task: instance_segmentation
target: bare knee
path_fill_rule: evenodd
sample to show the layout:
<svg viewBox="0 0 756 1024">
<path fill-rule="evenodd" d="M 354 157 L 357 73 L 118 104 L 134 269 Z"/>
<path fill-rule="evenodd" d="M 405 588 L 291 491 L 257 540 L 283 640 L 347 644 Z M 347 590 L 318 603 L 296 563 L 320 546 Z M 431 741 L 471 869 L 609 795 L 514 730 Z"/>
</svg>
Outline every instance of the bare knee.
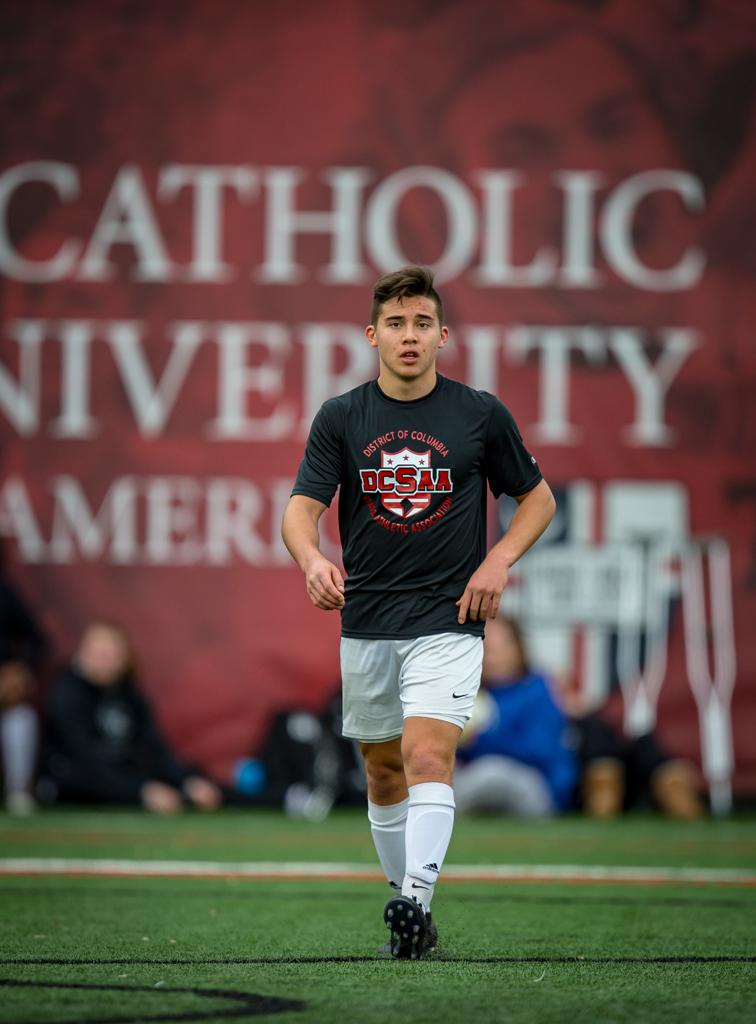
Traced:
<svg viewBox="0 0 756 1024">
<path fill-rule="evenodd" d="M 387 805 L 400 802 L 407 796 L 407 788 L 400 745 L 398 740 L 380 744 L 361 744 L 361 751 L 364 759 L 368 788 L 368 795 L 372 802 Z"/>
<path fill-rule="evenodd" d="M 458 727 L 444 721 L 417 717 L 405 720 L 405 730 L 402 743 L 402 751 L 408 785 L 413 785 L 426 782 L 441 782 L 450 785 L 452 780 L 456 747 L 460 732 Z"/>
<path fill-rule="evenodd" d="M 449 748 L 449 743 L 427 736 L 406 737 L 402 749 L 408 781 L 411 786 L 419 782 L 445 782 L 451 784 L 454 767 L 454 750 Z"/>
<path fill-rule="evenodd" d="M 381 804 L 388 804 L 400 801 L 405 796 L 396 794 L 406 787 L 403 770 L 383 765 L 366 765 L 366 771 L 368 786 L 368 794 L 373 802 Z"/>
<path fill-rule="evenodd" d="M 415 744 L 405 749 L 405 770 L 409 785 L 432 781 L 444 782 L 450 785 L 453 772 L 454 758 L 446 748 L 425 744 Z"/>
</svg>

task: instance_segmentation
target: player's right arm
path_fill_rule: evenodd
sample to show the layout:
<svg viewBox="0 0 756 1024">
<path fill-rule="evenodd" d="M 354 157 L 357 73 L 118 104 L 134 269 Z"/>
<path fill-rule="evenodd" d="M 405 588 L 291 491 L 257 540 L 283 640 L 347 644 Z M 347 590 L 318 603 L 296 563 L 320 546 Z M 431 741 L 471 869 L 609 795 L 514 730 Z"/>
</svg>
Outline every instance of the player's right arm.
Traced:
<svg viewBox="0 0 756 1024">
<path fill-rule="evenodd" d="M 285 545 L 305 576 L 307 593 L 315 606 L 324 610 L 337 610 L 344 606 L 344 581 L 340 570 L 321 553 L 319 546 L 319 521 L 327 507 L 324 503 L 301 494 L 291 496 L 283 518 L 282 535 Z"/>
</svg>

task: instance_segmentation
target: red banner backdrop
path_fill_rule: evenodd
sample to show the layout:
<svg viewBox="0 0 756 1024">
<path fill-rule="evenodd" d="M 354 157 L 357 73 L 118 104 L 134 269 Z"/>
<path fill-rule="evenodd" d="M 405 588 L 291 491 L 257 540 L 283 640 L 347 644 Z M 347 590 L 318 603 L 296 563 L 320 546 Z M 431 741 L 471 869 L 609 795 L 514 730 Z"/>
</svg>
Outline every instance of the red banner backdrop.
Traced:
<svg viewBox="0 0 756 1024">
<path fill-rule="evenodd" d="M 660 730 L 673 749 L 700 759 L 695 684 L 702 708 L 734 678 L 733 729 L 738 787 L 756 786 L 756 688 L 754 503 L 756 248 L 755 18 L 749 3 L 519 2 L 193 3 L 9 3 L 0 16 L 6 55 L 0 96 L 5 134 L 0 171 L 0 281 L 2 304 L 0 526 L 7 570 L 42 616 L 62 657 L 90 618 L 106 614 L 127 624 L 141 655 L 143 680 L 169 736 L 183 753 L 225 778 L 236 758 L 254 750 L 272 710 L 296 705 L 316 708 L 338 685 L 338 620 L 313 609 L 279 539 L 279 524 L 311 418 L 323 400 L 375 374 L 374 355 L 362 335 L 374 278 L 408 261 L 434 265 L 453 336 L 441 371 L 497 394 L 509 405 L 561 501 L 560 518 L 532 569 L 511 596 L 552 667 L 573 670 L 595 700 L 620 676 L 633 689 L 631 656 L 646 675 L 662 640 L 622 601 L 655 580 L 664 623 Z M 596 588 L 612 576 L 623 543 L 634 551 L 616 614 L 603 621 Z M 713 574 L 702 609 L 692 600 L 698 551 Z M 704 618 L 710 623 L 708 651 L 694 646 Z M 594 565 L 597 547 L 609 544 L 609 565 Z M 637 655 L 622 640 L 629 622 Z"/>
</svg>

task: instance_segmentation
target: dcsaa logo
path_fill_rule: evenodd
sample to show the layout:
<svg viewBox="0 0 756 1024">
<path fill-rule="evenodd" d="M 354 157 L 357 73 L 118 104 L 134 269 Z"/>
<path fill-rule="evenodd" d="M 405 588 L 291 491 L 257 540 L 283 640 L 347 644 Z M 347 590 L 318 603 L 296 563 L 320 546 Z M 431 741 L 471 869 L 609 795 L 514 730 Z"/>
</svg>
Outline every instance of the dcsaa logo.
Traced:
<svg viewBox="0 0 756 1024">
<path fill-rule="evenodd" d="M 361 469 L 360 474 L 363 493 L 378 493 L 383 507 L 393 515 L 406 519 L 418 514 L 428 508 L 434 494 L 449 494 L 453 490 L 450 468 L 432 468 L 430 464 L 431 451 L 415 452 L 406 447 L 396 452 L 381 451 L 381 469 Z"/>
</svg>

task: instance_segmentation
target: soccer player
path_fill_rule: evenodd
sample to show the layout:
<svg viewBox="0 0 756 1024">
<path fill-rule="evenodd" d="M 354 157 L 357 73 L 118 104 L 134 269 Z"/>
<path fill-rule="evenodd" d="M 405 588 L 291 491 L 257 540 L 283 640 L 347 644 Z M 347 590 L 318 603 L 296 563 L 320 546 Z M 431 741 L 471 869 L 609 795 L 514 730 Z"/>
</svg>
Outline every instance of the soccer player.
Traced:
<svg viewBox="0 0 756 1024">
<path fill-rule="evenodd" d="M 316 608 L 342 612 L 341 657 L 344 735 L 359 741 L 368 782 L 368 815 L 379 860 L 394 894 L 383 911 L 393 957 L 419 960 L 436 945 L 437 931 L 430 912 L 434 889 L 452 833 L 454 814 L 452 778 L 456 747 L 480 684 L 485 620 L 495 618 L 510 566 L 535 542 L 553 517 L 555 502 L 510 413 L 498 399 L 440 375 L 436 369 L 437 354 L 449 338 L 441 301 L 429 269 L 408 267 L 383 277 L 375 284 L 371 320 L 365 335 L 379 356 L 379 377 L 324 403 L 315 418 L 283 522 L 283 539 L 305 576 L 307 593 Z M 318 522 L 340 486 L 339 525 L 346 578 L 320 551 Z M 486 553 L 486 483 L 495 495 L 510 494 L 519 505 L 505 535 Z"/>
</svg>

